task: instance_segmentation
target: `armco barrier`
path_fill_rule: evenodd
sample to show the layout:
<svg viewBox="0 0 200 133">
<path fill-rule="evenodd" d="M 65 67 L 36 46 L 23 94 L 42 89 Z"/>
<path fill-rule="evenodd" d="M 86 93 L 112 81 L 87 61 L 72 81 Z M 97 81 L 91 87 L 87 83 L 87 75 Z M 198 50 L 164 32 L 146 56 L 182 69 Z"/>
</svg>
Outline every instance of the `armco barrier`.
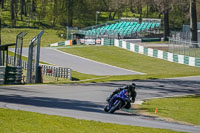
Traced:
<svg viewBox="0 0 200 133">
<path fill-rule="evenodd" d="M 186 65 L 200 67 L 200 58 L 191 57 L 187 56 L 181 55 L 176 54 L 167 52 L 161 50 L 151 49 L 153 48 L 148 48 L 138 45 L 124 41 L 116 39 L 114 41 L 114 46 L 129 50 L 133 52 L 140 53 L 138 54 L 143 54 L 148 56 L 157 58 L 181 64 L 185 64 Z M 104 45 L 103 43 L 102 45 Z"/>
<path fill-rule="evenodd" d="M 42 67 L 42 71 L 43 75 L 49 76 L 50 77 L 61 78 L 70 79 L 71 81 L 72 77 L 72 69 L 68 68 L 58 67 L 49 65 L 41 64 L 39 65 Z M 5 70 L 6 68 L 2 66 L 0 66 L 0 84 L 3 83 L 4 83 L 5 75 Z M 14 63 L 14 57 L 10 56 L 8 56 L 8 64 L 13 65 Z M 23 60 L 22 61 L 22 68 L 26 70 L 27 70 L 27 62 Z"/>
</svg>

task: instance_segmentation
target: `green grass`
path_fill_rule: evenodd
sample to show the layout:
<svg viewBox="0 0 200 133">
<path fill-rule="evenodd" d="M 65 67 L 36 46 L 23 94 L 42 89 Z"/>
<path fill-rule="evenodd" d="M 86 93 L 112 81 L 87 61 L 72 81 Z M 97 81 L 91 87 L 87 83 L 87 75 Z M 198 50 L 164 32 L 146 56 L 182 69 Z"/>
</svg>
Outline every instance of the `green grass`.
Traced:
<svg viewBox="0 0 200 133">
<path fill-rule="evenodd" d="M 68 48 L 59 49 L 59 50 L 84 57 L 87 58 L 97 61 L 127 69 L 134 70 L 139 72 L 146 73 L 146 75 L 136 75 L 112 76 L 104 78 L 105 79 L 95 80 L 96 81 L 100 81 L 121 80 L 127 80 L 138 79 L 159 78 L 182 77 L 185 76 L 193 76 L 200 75 L 200 68 L 196 67 L 192 67 L 185 65 L 183 65 L 166 61 L 142 55 L 135 53 L 119 48 L 111 46 L 92 46 L 88 47 L 84 47 Z"/>
<path fill-rule="evenodd" d="M 72 118 L 66 117 L 54 116 L 35 113 L 29 112 L 12 110 L 4 109 L 0 109 L 0 124 L 1 124 L 0 128 L 0 132 L 3 133 L 19 133 L 24 132 L 33 133 L 37 132 L 38 133 L 95 133 L 124 133 L 124 131 L 128 132 L 145 133 L 147 132 L 152 133 L 175 133 L 176 131 L 161 129 L 146 128 L 142 127 L 138 127 L 123 125 L 114 124 L 98 122 L 94 121 L 80 120 Z"/>
<path fill-rule="evenodd" d="M 25 32 L 29 33 L 25 36 L 24 41 L 24 47 L 28 47 L 29 46 L 29 42 L 38 34 L 40 33 L 41 29 L 37 29 L 21 28 L 3 28 L 2 31 L 2 44 L 16 43 L 16 38 L 17 34 L 19 34 L 21 32 Z M 42 37 L 41 42 L 41 46 L 43 47 L 47 47 L 48 45 L 53 43 L 65 41 L 65 39 L 64 38 L 60 38 L 58 35 L 58 33 L 62 32 L 59 30 L 49 29 L 45 29 L 45 31 Z"/>
<path fill-rule="evenodd" d="M 56 79 L 55 77 L 51 77 L 43 75 L 43 80 L 44 82 L 42 83 L 47 84 L 60 84 L 73 83 L 88 82 L 93 82 L 93 80 L 101 79 L 105 77 L 106 76 L 100 76 L 92 75 L 81 73 L 74 71 L 72 71 L 72 80 L 62 78 L 58 78 Z"/>
<path fill-rule="evenodd" d="M 95 79 L 98 78 L 96 79 L 104 77 L 106 76 L 99 76 L 87 74 L 81 73 L 74 71 L 73 70 L 72 75 L 74 81 L 81 80 L 94 79 Z"/>
<path fill-rule="evenodd" d="M 141 105 L 141 109 L 146 111 L 152 114 L 154 113 L 156 108 L 158 109 L 158 111 L 157 115 L 163 117 L 171 118 L 175 120 L 182 121 L 197 125 L 200 125 L 200 112 L 199 114 L 200 108 L 200 95 L 195 95 L 197 96 L 189 96 L 181 97 L 171 98 L 155 99 L 146 101 Z"/>
</svg>

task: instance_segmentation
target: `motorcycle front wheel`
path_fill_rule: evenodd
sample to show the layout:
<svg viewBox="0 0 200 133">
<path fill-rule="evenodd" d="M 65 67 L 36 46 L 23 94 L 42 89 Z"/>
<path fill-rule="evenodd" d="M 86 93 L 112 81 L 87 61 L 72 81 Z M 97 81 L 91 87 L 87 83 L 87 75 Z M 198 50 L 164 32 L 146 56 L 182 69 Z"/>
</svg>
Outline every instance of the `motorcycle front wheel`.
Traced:
<svg viewBox="0 0 200 133">
<path fill-rule="evenodd" d="M 109 108 L 107 104 L 104 108 L 104 111 L 107 112 L 109 111 Z"/>
<path fill-rule="evenodd" d="M 122 101 L 121 100 L 117 100 L 115 103 L 108 112 L 110 113 L 114 113 L 118 108 L 119 110 L 122 105 Z"/>
</svg>

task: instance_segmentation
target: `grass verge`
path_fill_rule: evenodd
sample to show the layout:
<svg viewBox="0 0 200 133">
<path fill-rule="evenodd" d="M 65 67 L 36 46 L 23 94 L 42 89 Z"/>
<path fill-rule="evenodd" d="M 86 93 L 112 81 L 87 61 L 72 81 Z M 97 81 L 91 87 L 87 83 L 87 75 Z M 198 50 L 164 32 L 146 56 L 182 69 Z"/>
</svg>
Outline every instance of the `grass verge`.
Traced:
<svg viewBox="0 0 200 133">
<path fill-rule="evenodd" d="M 155 115 L 154 111 L 155 113 L 156 108 L 158 109 L 158 113 L 156 115 L 161 116 L 159 117 L 171 118 L 178 121 L 181 121 L 189 123 L 196 125 L 200 125 L 200 112 L 199 114 L 200 108 L 200 95 L 193 95 L 195 96 L 190 96 L 180 97 L 170 98 L 154 99 L 145 101 L 140 107 L 140 109 L 151 114 Z"/>
<path fill-rule="evenodd" d="M 24 47 L 28 47 L 29 46 L 29 42 L 38 34 L 40 33 L 41 29 L 37 29 L 21 28 L 3 28 L 2 31 L 2 44 L 16 43 L 14 42 L 16 42 L 16 38 L 17 34 L 21 33 L 19 32 L 24 32 L 28 33 L 24 38 Z M 43 47 L 47 47 L 48 45 L 53 43 L 65 41 L 65 39 L 64 38 L 60 38 L 58 34 L 63 31 L 59 30 L 49 29 L 45 29 L 45 31 L 41 39 L 41 46 Z"/>
<path fill-rule="evenodd" d="M 72 71 L 72 80 L 61 78 L 59 78 L 51 77 L 43 75 L 43 80 L 44 82 L 42 83 L 49 84 L 59 84 L 74 83 L 79 83 L 84 82 L 82 83 L 89 82 L 94 82 L 94 80 L 102 79 L 106 78 L 104 76 L 100 76 L 92 75 L 81 73 L 74 71 Z"/>
<path fill-rule="evenodd" d="M 128 132 L 147 133 L 145 132 L 162 133 L 176 133 L 176 131 L 161 129 L 157 129 L 141 127 L 137 127 L 124 125 L 105 123 L 93 121 L 81 120 L 76 119 L 67 117 L 54 116 L 48 115 L 29 112 L 12 110 L 6 109 L 0 109 L 0 118 L 1 116 L 0 123 L 1 123 L 0 130 L 1 133 L 8 133 L 25 132 L 34 133 L 36 132 L 41 133 L 39 132 L 46 133 L 65 133 L 63 132 L 70 133 L 81 133 L 79 132 L 96 133 L 124 133 L 124 131 Z"/>
<path fill-rule="evenodd" d="M 88 47 L 83 47 L 65 48 L 59 49 L 59 50 L 72 54 L 80 56 L 97 61 L 127 69 L 136 71 L 144 73 L 146 73 L 146 75 L 129 75 L 115 76 L 105 77 L 104 79 L 96 80 L 95 79 L 96 82 L 101 81 L 122 80 L 144 79 L 157 78 L 167 78 L 178 77 L 191 76 L 195 76 L 200 75 L 200 68 L 196 67 L 193 67 L 170 62 L 159 59 L 146 56 L 135 53 L 119 48 L 112 46 L 86 46 Z"/>
</svg>

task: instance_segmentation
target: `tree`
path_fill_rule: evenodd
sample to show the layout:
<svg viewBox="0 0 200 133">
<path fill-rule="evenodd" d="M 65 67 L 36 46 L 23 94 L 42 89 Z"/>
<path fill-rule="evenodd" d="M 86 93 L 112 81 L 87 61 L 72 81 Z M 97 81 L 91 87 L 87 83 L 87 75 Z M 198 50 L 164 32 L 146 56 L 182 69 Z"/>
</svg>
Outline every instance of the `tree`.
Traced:
<svg viewBox="0 0 200 133">
<path fill-rule="evenodd" d="M 160 10 L 160 14 L 159 17 L 162 13 L 164 17 L 164 41 L 168 41 L 169 33 L 170 33 L 169 30 L 169 13 L 171 9 L 171 4 L 172 6 L 174 1 L 172 0 L 155 0 L 155 2 L 160 9 L 157 10 Z"/>
<path fill-rule="evenodd" d="M 141 24 L 142 21 L 142 4 L 141 0 L 138 0 L 137 2 L 137 6 L 138 12 L 140 15 L 139 20 Z"/>
<path fill-rule="evenodd" d="M 15 20 L 15 15 L 14 4 L 14 0 L 11 0 L 10 3 L 11 7 L 10 5 L 11 9 L 11 20 Z"/>
<path fill-rule="evenodd" d="M 0 7 L 0 9 L 0 46 L 1 44 L 1 14 L 2 12 Z M 0 5 L 2 2 L 2 0 L 0 0 Z M 0 56 L 1 58 L 1 54 Z"/>
<path fill-rule="evenodd" d="M 170 17 L 169 21 L 170 25 L 174 31 L 175 29 L 180 30 L 182 29 L 182 25 L 184 24 L 188 24 L 190 19 L 189 20 L 190 14 L 189 16 L 190 9 L 190 5 L 188 3 L 190 2 L 187 0 L 175 0 L 177 1 L 173 2 L 172 9 L 170 11 Z"/>
<path fill-rule="evenodd" d="M 34 0 L 32 0 L 32 12 L 36 12 L 36 1 Z"/>
<path fill-rule="evenodd" d="M 115 17 L 118 13 L 118 17 L 119 19 L 122 15 L 122 12 L 126 10 L 124 9 L 126 9 L 128 4 L 128 0 L 105 0 L 101 1 L 103 2 L 102 4 L 104 8 L 104 12 L 105 11 L 109 13 L 109 20 L 114 20 Z"/>
<path fill-rule="evenodd" d="M 25 6 L 25 16 L 28 16 L 28 14 L 30 18 L 31 8 L 31 0 L 27 0 Z"/>
<path fill-rule="evenodd" d="M 151 12 L 156 12 L 157 8 L 156 10 L 156 5 L 154 0 L 144 0 L 144 4 L 145 4 L 147 9 L 146 10 L 146 16 L 148 19 Z"/>
<path fill-rule="evenodd" d="M 197 30 L 197 15 L 196 4 L 196 0 L 190 0 L 190 27 L 192 34 L 191 42 L 192 41 L 197 42 L 198 41 Z"/>
<path fill-rule="evenodd" d="M 1 12 L 2 14 L 2 9 L 0 7 L 0 46 L 1 44 L 1 16 L 2 18 Z M 0 66 L 2 66 L 2 56 L 1 58 L 2 55 L 0 50 Z M 0 5 L 2 2 L 2 0 L 0 0 Z"/>
<path fill-rule="evenodd" d="M 2 9 L 4 9 L 4 0 L 0 0 L 0 4 Z"/>
<path fill-rule="evenodd" d="M 25 7 L 26 3 L 25 5 L 25 0 L 20 0 L 20 9 L 21 21 L 23 21 L 23 16 L 25 13 Z"/>
<path fill-rule="evenodd" d="M 164 41 L 168 41 L 169 33 L 169 5 L 168 0 L 165 0 L 164 3 Z"/>
<path fill-rule="evenodd" d="M 105 8 L 105 11 L 109 13 L 109 20 L 113 20 L 117 12 L 117 10 L 113 10 L 115 9 L 112 7 L 116 6 L 112 4 L 117 4 L 118 6 L 118 1 L 108 0 L 104 0 L 102 1 Z M 114 13 L 112 17 L 112 12 L 114 12 Z"/>
<path fill-rule="evenodd" d="M 67 9 L 68 14 L 67 18 L 68 16 L 67 26 L 68 26 L 72 27 L 73 23 L 74 11 L 73 12 L 74 8 L 74 0 L 68 0 L 66 4 L 68 4 L 66 6 L 68 10 Z"/>
<path fill-rule="evenodd" d="M 1 44 L 1 12 L 0 14 L 0 46 Z"/>
<path fill-rule="evenodd" d="M 149 0 L 144 1 L 146 2 L 147 9 L 145 10 L 147 10 L 146 13 L 147 19 L 149 16 L 149 6 L 151 1 Z"/>
<path fill-rule="evenodd" d="M 55 26 L 56 21 L 56 17 L 58 14 L 57 10 L 58 8 L 58 4 L 57 0 L 54 0 L 53 12 L 53 16 L 52 25 Z"/>
</svg>

